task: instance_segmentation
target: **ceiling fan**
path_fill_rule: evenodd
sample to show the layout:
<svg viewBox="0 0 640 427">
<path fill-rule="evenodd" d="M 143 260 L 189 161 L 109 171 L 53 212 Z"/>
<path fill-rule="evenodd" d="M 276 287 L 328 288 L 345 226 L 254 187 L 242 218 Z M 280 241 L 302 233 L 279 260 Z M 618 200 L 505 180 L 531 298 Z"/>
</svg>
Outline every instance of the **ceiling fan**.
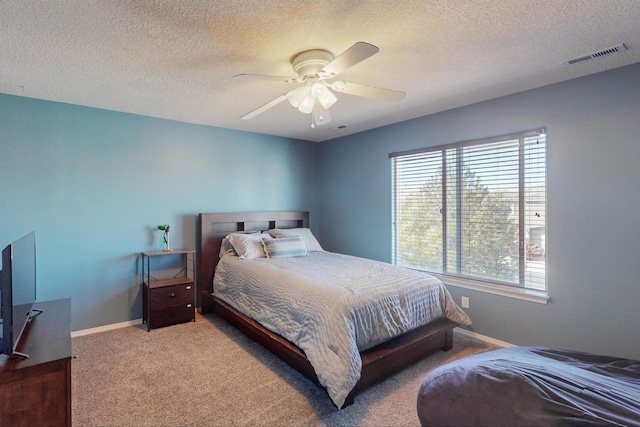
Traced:
<svg viewBox="0 0 640 427">
<path fill-rule="evenodd" d="M 328 109 L 338 100 L 332 91 L 385 101 L 398 102 L 405 98 L 406 93 L 401 91 L 379 88 L 335 79 L 340 73 L 377 53 L 380 48 L 365 42 L 357 42 L 337 57 L 333 56 L 329 51 L 321 49 L 308 50 L 295 55 L 291 61 L 293 70 L 298 77 L 275 76 L 251 74 L 239 74 L 232 77 L 236 78 L 270 80 L 298 84 L 297 88 L 293 89 L 246 114 L 240 118 L 246 121 L 260 114 L 285 100 L 289 100 L 290 104 L 301 112 L 312 116 L 311 127 L 329 123 L 331 119 Z"/>
</svg>

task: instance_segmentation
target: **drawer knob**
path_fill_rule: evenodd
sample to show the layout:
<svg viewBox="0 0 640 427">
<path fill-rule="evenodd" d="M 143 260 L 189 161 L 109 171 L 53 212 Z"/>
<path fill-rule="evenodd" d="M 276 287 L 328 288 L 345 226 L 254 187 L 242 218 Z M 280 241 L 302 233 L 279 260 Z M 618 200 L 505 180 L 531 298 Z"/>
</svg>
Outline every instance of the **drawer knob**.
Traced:
<svg viewBox="0 0 640 427">
<path fill-rule="evenodd" d="M 175 293 L 171 293 L 170 296 L 171 297 L 175 297 Z"/>
<path fill-rule="evenodd" d="M 189 285 L 185 287 L 187 288 L 185 289 L 189 290 L 193 287 L 190 285 Z"/>
<path fill-rule="evenodd" d="M 187 308 L 191 308 L 192 306 L 192 304 L 187 304 Z"/>
</svg>

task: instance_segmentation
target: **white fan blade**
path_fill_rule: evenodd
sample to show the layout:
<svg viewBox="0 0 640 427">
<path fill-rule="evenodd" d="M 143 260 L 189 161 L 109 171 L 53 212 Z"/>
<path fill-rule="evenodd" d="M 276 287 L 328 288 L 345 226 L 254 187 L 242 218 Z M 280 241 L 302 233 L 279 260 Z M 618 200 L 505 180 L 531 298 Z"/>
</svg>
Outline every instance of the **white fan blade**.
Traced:
<svg viewBox="0 0 640 427">
<path fill-rule="evenodd" d="M 322 69 L 319 73 L 323 78 L 330 78 L 335 76 L 347 69 L 359 63 L 373 55 L 379 52 L 379 48 L 371 44 L 364 42 L 358 42 L 334 59 Z"/>
<path fill-rule="evenodd" d="M 296 83 L 302 81 L 297 77 L 275 76 L 269 75 L 247 74 L 238 74 L 231 77 L 238 79 L 261 80 L 270 80 L 283 82 L 290 83 Z"/>
<path fill-rule="evenodd" d="M 359 84 L 340 81 L 337 81 L 330 84 L 331 88 L 338 92 L 340 92 L 363 97 L 371 98 L 385 101 L 396 102 L 402 101 L 406 95 L 405 92 L 388 89 L 380 88 Z"/>
<path fill-rule="evenodd" d="M 247 114 L 241 117 L 242 120 L 248 120 L 256 116 L 278 104 L 283 101 L 287 99 L 286 94 L 280 96 L 269 102 L 259 107 Z"/>
</svg>

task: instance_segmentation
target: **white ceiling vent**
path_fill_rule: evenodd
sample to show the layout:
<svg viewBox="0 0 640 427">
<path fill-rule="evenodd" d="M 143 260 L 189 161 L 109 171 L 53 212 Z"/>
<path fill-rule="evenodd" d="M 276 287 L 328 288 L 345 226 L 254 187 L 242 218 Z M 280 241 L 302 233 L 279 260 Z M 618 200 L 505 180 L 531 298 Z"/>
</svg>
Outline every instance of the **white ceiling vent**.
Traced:
<svg viewBox="0 0 640 427">
<path fill-rule="evenodd" d="M 588 54 L 568 60 L 563 64 L 568 65 L 572 65 L 578 63 L 611 55 L 612 54 L 621 52 L 627 50 L 627 48 L 624 43 L 619 45 Z"/>
</svg>

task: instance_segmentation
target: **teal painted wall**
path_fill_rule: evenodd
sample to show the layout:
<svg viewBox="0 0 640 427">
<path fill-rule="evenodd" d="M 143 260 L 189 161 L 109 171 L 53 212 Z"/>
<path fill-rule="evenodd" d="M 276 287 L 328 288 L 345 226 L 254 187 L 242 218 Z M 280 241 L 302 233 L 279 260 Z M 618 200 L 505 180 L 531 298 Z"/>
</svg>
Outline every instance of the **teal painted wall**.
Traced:
<svg viewBox="0 0 640 427">
<path fill-rule="evenodd" d="M 163 248 L 162 233 L 155 228 L 159 224 L 171 224 L 171 247 L 195 247 L 196 216 L 199 212 L 275 210 L 310 210 L 313 228 L 317 226 L 315 203 L 315 143 L 215 128 L 7 95 L 0 95 L 0 246 L 5 245 L 35 229 L 37 237 L 37 297 L 40 301 L 72 297 L 72 331 L 142 318 L 142 309 L 137 257 L 140 251 Z"/>
<path fill-rule="evenodd" d="M 556 346 L 640 359 L 639 325 L 640 321 L 640 265 L 638 251 L 640 234 L 640 64 L 629 66 L 416 119 L 320 144 L 318 152 L 320 239 L 325 249 L 387 261 L 391 260 L 391 182 L 389 153 L 410 149 L 481 138 L 546 127 L 548 132 L 548 158 L 547 265 L 548 287 L 552 299 L 548 306 L 449 286 L 450 291 L 459 304 L 462 295 L 470 297 L 469 313 L 478 333 L 516 344 Z"/>
<path fill-rule="evenodd" d="M 195 216 L 202 211 L 310 210 L 312 227 L 325 249 L 387 261 L 391 258 L 391 213 L 390 152 L 503 134 L 546 126 L 549 134 L 548 251 L 549 305 L 542 305 L 451 287 L 455 299 L 469 295 L 476 332 L 516 344 L 557 346 L 640 359 L 639 325 L 640 271 L 636 247 L 640 239 L 640 172 L 640 64 L 440 113 L 319 144 L 182 123 L 0 94 L 0 245 L 4 245 L 34 229 L 38 236 L 38 300 L 72 297 L 72 330 L 78 330 L 141 318 L 137 255 L 142 250 L 162 248 L 161 233 L 154 229 L 160 223 L 172 224 L 172 247 L 195 245 Z"/>
</svg>

